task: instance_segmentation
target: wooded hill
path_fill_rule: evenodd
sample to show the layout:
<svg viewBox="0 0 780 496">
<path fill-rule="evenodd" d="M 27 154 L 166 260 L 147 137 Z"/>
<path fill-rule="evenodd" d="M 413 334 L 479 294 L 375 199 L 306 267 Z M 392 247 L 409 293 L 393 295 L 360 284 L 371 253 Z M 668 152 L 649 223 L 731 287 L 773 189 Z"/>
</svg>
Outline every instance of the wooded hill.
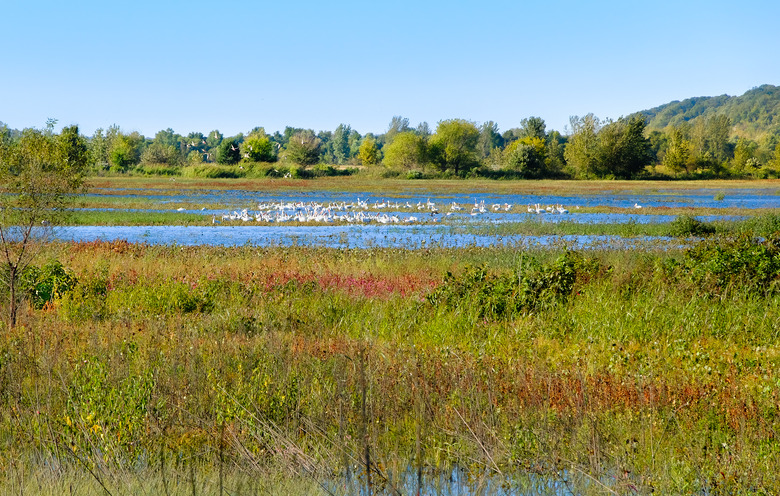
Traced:
<svg viewBox="0 0 780 496">
<path fill-rule="evenodd" d="M 724 95 L 708 97 L 694 97 L 679 101 L 674 101 L 639 113 L 647 117 L 647 130 L 661 130 L 669 126 L 678 126 L 685 122 L 692 124 L 696 119 L 719 115 L 728 117 L 733 125 L 731 135 L 758 141 L 767 136 L 780 134 L 780 87 L 767 84 L 749 90 L 741 96 Z"/>
</svg>

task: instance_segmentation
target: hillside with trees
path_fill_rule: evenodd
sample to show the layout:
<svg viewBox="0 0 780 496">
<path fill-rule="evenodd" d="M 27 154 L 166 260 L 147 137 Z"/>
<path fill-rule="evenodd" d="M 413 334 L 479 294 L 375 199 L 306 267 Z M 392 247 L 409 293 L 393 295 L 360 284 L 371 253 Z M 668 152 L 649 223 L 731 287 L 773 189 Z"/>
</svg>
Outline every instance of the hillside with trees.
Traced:
<svg viewBox="0 0 780 496">
<path fill-rule="evenodd" d="M 758 141 L 768 135 L 780 135 L 780 87 L 766 84 L 752 89 L 740 96 L 723 95 L 711 97 L 701 97 L 689 98 L 682 101 L 674 101 L 658 107 L 640 112 L 647 118 L 647 129 L 652 130 L 660 130 L 670 126 L 678 126 L 684 123 L 692 124 L 698 119 L 711 117 L 716 115 L 728 117 L 733 127 L 732 134 L 745 138 Z"/>
<path fill-rule="evenodd" d="M 144 174 L 204 177 L 303 177 L 356 173 L 415 179 L 433 177 L 483 177 L 501 179 L 576 178 L 679 178 L 780 177 L 780 93 L 777 86 L 761 85 L 739 96 L 694 97 L 615 119 L 601 119 L 591 113 L 584 116 L 572 116 L 564 134 L 556 130 L 548 130 L 545 121 L 538 116 L 518 117 L 518 125 L 502 132 L 493 120 L 480 123 L 462 119 L 441 120 L 434 127 L 423 121 L 413 127 L 407 118 L 394 116 L 383 134 L 362 133 L 343 122 L 332 131 L 289 127 L 269 134 L 260 126 L 234 136 L 225 136 L 218 130 L 190 132 L 184 136 L 169 128 L 147 137 L 135 132 L 125 132 L 117 125 L 98 130 L 86 140 L 89 150 L 89 164 L 93 174 Z M 23 133 L 0 122 L 0 138 L 15 142 Z"/>
</svg>

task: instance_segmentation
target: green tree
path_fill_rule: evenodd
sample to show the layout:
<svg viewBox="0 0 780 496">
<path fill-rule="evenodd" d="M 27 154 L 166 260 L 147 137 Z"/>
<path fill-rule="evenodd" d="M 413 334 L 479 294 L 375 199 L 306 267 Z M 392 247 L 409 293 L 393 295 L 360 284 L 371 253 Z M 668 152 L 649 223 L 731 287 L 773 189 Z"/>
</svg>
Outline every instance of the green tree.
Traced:
<svg viewBox="0 0 780 496">
<path fill-rule="evenodd" d="M 363 139 L 359 148 L 358 158 L 363 165 L 371 166 L 379 163 L 380 157 L 380 152 L 376 140 L 372 135 L 368 134 Z"/>
<path fill-rule="evenodd" d="M 661 163 L 676 174 L 686 170 L 690 164 L 692 144 L 686 139 L 682 129 L 678 127 L 673 127 L 669 133 L 669 140 Z"/>
<path fill-rule="evenodd" d="M 749 139 L 739 138 L 734 147 L 734 156 L 732 160 L 732 169 L 736 174 L 754 173 L 756 169 L 760 168 L 760 162 L 754 157 L 758 148 L 758 144 Z"/>
<path fill-rule="evenodd" d="M 494 121 L 489 121 L 482 124 L 479 128 L 480 133 L 478 143 L 478 151 L 481 159 L 485 159 L 497 148 L 503 147 L 503 139 L 498 132 L 498 126 Z"/>
<path fill-rule="evenodd" d="M 545 153 L 546 161 L 545 167 L 547 171 L 547 175 L 559 176 L 563 175 L 565 167 L 565 162 L 564 153 L 566 140 L 559 132 L 553 130 L 548 133 L 546 143 L 546 149 Z"/>
<path fill-rule="evenodd" d="M 480 133 L 476 125 L 472 122 L 461 119 L 453 119 L 438 122 L 436 132 L 430 139 L 430 150 L 434 164 L 442 171 L 450 171 L 457 175 L 462 175 L 478 165 L 477 155 L 477 145 Z"/>
<path fill-rule="evenodd" d="M 230 138 L 226 139 L 223 139 L 216 149 L 216 162 L 225 165 L 233 165 L 238 163 L 241 159 L 241 155 L 240 146 L 238 140 L 234 138 Z"/>
<path fill-rule="evenodd" d="M 144 139 L 139 133 L 135 132 L 128 135 L 119 132 L 110 139 L 110 146 L 108 154 L 109 164 L 116 170 L 124 172 L 129 168 L 135 165 L 140 161 L 141 149 Z"/>
<path fill-rule="evenodd" d="M 88 145 L 86 139 L 79 134 L 79 128 L 75 125 L 63 127 L 60 134 L 59 139 L 61 150 L 61 159 L 64 166 L 73 170 L 78 170 L 81 174 L 84 168 L 88 163 L 90 158 Z"/>
<path fill-rule="evenodd" d="M 251 135 L 242 143 L 243 157 L 250 161 L 257 162 L 272 162 L 276 161 L 275 149 L 274 145 L 266 135 Z"/>
<path fill-rule="evenodd" d="M 164 145 L 153 141 L 141 154 L 141 162 L 148 164 L 157 164 L 180 165 L 182 161 L 182 157 L 178 149 L 172 145 Z"/>
<path fill-rule="evenodd" d="M 333 164 L 337 162 L 333 152 L 333 143 L 332 138 L 334 134 L 330 131 L 319 131 L 316 136 L 320 143 L 319 148 L 319 156 L 316 162 L 327 164 Z"/>
<path fill-rule="evenodd" d="M 601 127 L 599 119 L 591 113 L 582 117 L 574 116 L 570 118 L 570 134 L 564 154 L 567 165 L 576 177 L 593 177 L 601 175 L 599 159 L 599 150 L 598 133 Z"/>
<path fill-rule="evenodd" d="M 88 143 L 88 148 L 90 156 L 89 162 L 95 166 L 102 169 L 109 167 L 109 155 L 110 141 L 108 136 L 104 134 L 104 130 L 101 128 L 97 128 Z"/>
<path fill-rule="evenodd" d="M 294 163 L 301 165 L 313 165 L 319 161 L 320 153 L 321 141 L 310 129 L 297 132 L 291 136 L 287 145 L 286 154 L 286 159 Z"/>
<path fill-rule="evenodd" d="M 779 143 L 775 146 L 774 151 L 773 159 L 772 161 L 775 168 L 775 169 L 780 170 L 780 143 Z"/>
<path fill-rule="evenodd" d="M 387 131 L 383 137 L 383 143 L 387 144 L 391 143 L 395 136 L 401 133 L 411 130 L 408 118 L 405 118 L 401 116 L 393 116 L 390 123 Z"/>
<path fill-rule="evenodd" d="M 350 153 L 350 159 L 353 160 L 358 156 L 362 140 L 362 136 L 356 130 L 351 130 L 348 138 Z"/>
<path fill-rule="evenodd" d="M 339 124 L 333 134 L 331 142 L 332 144 L 332 151 L 334 158 L 334 163 L 340 165 L 346 164 L 349 160 L 350 156 L 350 151 L 349 136 L 351 132 L 351 128 L 349 125 Z"/>
<path fill-rule="evenodd" d="M 546 145 L 543 139 L 536 137 L 526 137 L 515 141 L 508 145 L 504 151 L 504 169 L 515 172 L 522 178 L 538 178 L 543 177 L 547 174 L 545 169 L 546 161 Z"/>
<path fill-rule="evenodd" d="M 156 133 L 155 137 L 153 142 L 166 147 L 172 147 L 177 150 L 179 150 L 183 141 L 183 137 L 174 132 L 172 128 L 167 128 L 169 129 L 162 130 Z"/>
<path fill-rule="evenodd" d="M 4 267 L 0 274 L 7 289 L 8 324 L 11 329 L 16 325 L 19 301 L 18 282 L 23 272 L 34 260 L 43 242 L 50 238 L 52 226 L 60 222 L 68 213 L 68 207 L 76 194 L 81 189 L 88 157 L 87 141 L 79 135 L 77 126 L 66 127 L 59 136 L 53 133 L 54 121 L 48 121 L 46 130 L 25 129 L 18 140 L 0 142 L 0 185 L 5 193 L 0 196 L 0 262 Z"/>
<path fill-rule="evenodd" d="M 532 116 L 521 121 L 521 126 L 518 135 L 518 139 L 527 138 L 525 137 L 532 138 L 546 139 L 546 122 L 541 118 Z"/>
<path fill-rule="evenodd" d="M 644 116 L 635 115 L 627 118 L 622 118 L 615 122 L 610 122 L 598 132 L 598 162 L 597 169 L 600 176 L 609 175 L 620 178 L 632 178 L 642 171 L 651 161 L 650 152 L 650 142 L 644 135 L 646 123 Z"/>
<path fill-rule="evenodd" d="M 693 147 L 694 155 L 697 160 L 706 164 L 712 162 L 716 164 L 723 164 L 731 157 L 732 151 L 729 142 L 729 137 L 731 130 L 731 121 L 726 115 L 714 115 L 706 118 L 701 117 L 695 120 L 691 130 L 691 140 Z"/>
<path fill-rule="evenodd" d="M 215 150 L 221 143 L 223 139 L 223 135 L 217 130 L 212 130 L 206 138 L 206 147 L 211 150 Z"/>
<path fill-rule="evenodd" d="M 406 131 L 396 135 L 392 142 L 384 147 L 384 156 L 383 163 L 389 167 L 410 170 L 424 165 L 426 158 L 426 139 L 411 131 Z"/>
</svg>

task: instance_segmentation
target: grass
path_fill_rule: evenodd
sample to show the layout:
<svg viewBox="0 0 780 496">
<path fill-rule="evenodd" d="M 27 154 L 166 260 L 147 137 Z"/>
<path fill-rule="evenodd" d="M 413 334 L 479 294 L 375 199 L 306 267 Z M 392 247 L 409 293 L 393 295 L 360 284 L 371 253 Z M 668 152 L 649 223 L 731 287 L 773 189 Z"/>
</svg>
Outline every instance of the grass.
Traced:
<svg viewBox="0 0 780 496">
<path fill-rule="evenodd" d="M 780 300 L 774 241 L 758 242 L 749 236 L 707 241 L 690 250 L 598 251 L 576 254 L 558 250 L 518 250 L 499 247 L 425 250 L 152 246 L 102 242 L 46 245 L 43 259 L 56 258 L 78 282 L 38 310 L 30 307 L 17 328 L 0 336 L 0 492 L 82 492 L 196 494 L 323 493 L 322 484 L 335 494 L 415 492 L 419 482 L 429 489 L 448 482 L 456 467 L 470 491 L 596 494 L 607 492 L 649 494 L 777 492 L 780 488 L 780 416 L 777 393 L 780 382 Z"/>
<path fill-rule="evenodd" d="M 479 193 L 550 195 L 563 194 L 571 195 L 628 193 L 648 194 L 660 191 L 682 191 L 694 189 L 712 190 L 714 196 L 723 190 L 736 189 L 764 189 L 769 194 L 775 194 L 780 186 L 780 180 L 768 179 L 760 180 L 655 181 L 586 181 L 536 180 L 494 181 L 485 179 L 455 180 L 417 180 L 387 179 L 377 180 L 376 176 L 356 174 L 351 176 L 321 177 L 310 179 L 271 178 L 247 179 L 206 179 L 179 177 L 173 178 L 149 177 L 92 177 L 87 182 L 88 187 L 94 189 L 137 189 L 168 193 L 173 193 L 185 190 L 238 190 L 262 192 L 315 191 L 371 192 L 377 194 L 397 195 L 416 194 Z M 115 194 L 126 194 L 120 190 Z"/>
</svg>

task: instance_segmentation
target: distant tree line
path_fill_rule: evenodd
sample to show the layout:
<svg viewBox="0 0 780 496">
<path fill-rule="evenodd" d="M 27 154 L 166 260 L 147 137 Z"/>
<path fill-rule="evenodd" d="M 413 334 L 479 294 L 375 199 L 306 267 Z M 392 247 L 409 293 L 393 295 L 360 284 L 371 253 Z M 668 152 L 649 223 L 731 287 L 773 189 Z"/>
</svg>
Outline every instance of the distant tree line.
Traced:
<svg viewBox="0 0 780 496">
<path fill-rule="evenodd" d="M 714 113 L 649 131 L 646 115 L 638 113 L 615 120 L 601 120 L 592 114 L 572 117 L 565 134 L 547 128 L 544 120 L 538 117 L 523 118 L 518 126 L 501 133 L 495 122 L 478 123 L 461 119 L 442 120 L 432 130 L 425 121 L 412 128 L 407 118 L 394 116 L 384 134 L 360 133 L 347 124 L 340 124 L 333 132 L 289 127 L 269 135 L 261 126 L 227 138 L 218 129 L 207 133 L 193 132 L 184 136 L 166 128 L 150 138 L 135 132 L 125 133 L 117 126 L 96 130 L 92 137 L 86 137 L 90 167 L 94 173 L 182 174 L 191 171 L 217 177 L 241 177 L 246 169 L 281 175 L 280 169 L 300 173 L 313 170 L 349 173 L 361 168 L 389 177 L 485 177 L 501 179 L 578 178 L 742 177 L 777 177 L 780 173 L 780 134 L 765 133 L 759 141 L 735 134 L 736 128 L 729 117 Z M 17 139 L 22 134 L 0 123 L 2 138 L 7 141 Z"/>
</svg>

